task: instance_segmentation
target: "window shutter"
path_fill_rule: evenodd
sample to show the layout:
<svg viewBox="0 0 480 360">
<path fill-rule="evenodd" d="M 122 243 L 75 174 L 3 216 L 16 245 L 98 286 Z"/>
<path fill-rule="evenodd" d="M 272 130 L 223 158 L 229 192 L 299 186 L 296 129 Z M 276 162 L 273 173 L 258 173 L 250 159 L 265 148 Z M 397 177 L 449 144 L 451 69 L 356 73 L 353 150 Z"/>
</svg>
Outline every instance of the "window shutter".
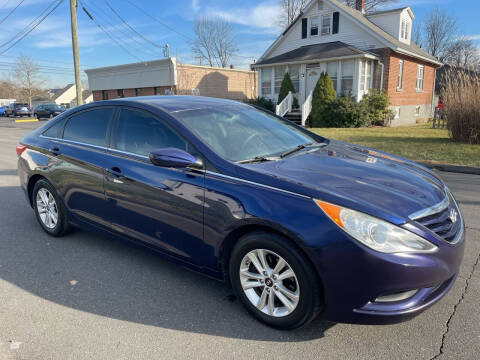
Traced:
<svg viewBox="0 0 480 360">
<path fill-rule="evenodd" d="M 332 34 L 337 34 L 339 31 L 339 12 L 334 12 L 333 15 L 333 29 Z"/>
<path fill-rule="evenodd" d="M 302 21 L 302 39 L 308 38 L 307 37 L 308 27 L 308 18 L 303 18 Z"/>
</svg>

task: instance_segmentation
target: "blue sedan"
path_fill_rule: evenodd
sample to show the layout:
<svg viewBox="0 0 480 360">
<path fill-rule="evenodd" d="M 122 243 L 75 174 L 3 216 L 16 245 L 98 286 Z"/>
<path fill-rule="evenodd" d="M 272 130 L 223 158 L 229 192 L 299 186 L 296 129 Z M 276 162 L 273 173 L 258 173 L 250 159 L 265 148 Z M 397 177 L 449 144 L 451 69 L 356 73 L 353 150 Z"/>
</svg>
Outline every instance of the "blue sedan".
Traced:
<svg viewBox="0 0 480 360">
<path fill-rule="evenodd" d="M 456 279 L 464 252 L 464 222 L 453 195 L 441 180 L 424 167 L 393 155 L 321 137 L 271 113 L 235 101 L 185 96 L 127 98 L 91 103 L 65 112 L 25 136 L 17 146 L 18 166 L 21 185 L 42 229 L 52 236 L 63 236 L 73 226 L 136 242 L 181 265 L 223 281 L 228 281 L 249 312 L 259 320 L 275 328 L 290 329 L 304 325 L 320 314 L 330 321 L 364 323 L 393 323 L 415 316 L 445 295 Z"/>
</svg>

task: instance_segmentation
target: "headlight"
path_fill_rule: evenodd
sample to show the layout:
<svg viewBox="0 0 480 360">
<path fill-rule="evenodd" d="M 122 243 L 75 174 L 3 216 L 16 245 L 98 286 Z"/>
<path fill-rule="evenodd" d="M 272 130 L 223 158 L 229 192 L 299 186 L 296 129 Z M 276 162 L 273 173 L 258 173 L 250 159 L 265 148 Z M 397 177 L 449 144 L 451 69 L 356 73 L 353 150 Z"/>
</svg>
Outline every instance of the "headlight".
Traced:
<svg viewBox="0 0 480 360">
<path fill-rule="evenodd" d="M 385 221 L 360 212 L 318 200 L 314 201 L 333 222 L 358 241 L 372 249 L 384 253 L 419 253 L 434 252 L 437 248 L 434 244 L 411 232 Z"/>
</svg>

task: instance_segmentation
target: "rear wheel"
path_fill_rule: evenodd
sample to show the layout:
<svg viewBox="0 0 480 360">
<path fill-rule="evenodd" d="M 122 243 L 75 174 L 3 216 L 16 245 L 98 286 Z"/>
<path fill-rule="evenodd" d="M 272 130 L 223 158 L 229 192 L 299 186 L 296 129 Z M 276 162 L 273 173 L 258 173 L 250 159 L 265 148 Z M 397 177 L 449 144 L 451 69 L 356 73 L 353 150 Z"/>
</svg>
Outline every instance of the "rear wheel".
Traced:
<svg viewBox="0 0 480 360">
<path fill-rule="evenodd" d="M 233 250 L 229 266 L 229 273 L 233 289 L 247 308 L 256 318 L 270 326 L 282 329 L 292 329 L 305 325 L 316 317 L 322 308 L 321 285 L 312 266 L 301 252 L 287 240 L 276 234 L 265 232 L 255 232 L 242 237 L 236 245 Z"/>
<path fill-rule="evenodd" d="M 42 227 L 44 231 L 53 236 L 58 237 L 67 233 L 69 229 L 69 226 L 67 221 L 65 209 L 61 200 L 57 194 L 53 186 L 45 179 L 41 179 L 36 182 L 33 190 L 32 199 L 33 205 L 37 219 L 37 220 Z"/>
</svg>

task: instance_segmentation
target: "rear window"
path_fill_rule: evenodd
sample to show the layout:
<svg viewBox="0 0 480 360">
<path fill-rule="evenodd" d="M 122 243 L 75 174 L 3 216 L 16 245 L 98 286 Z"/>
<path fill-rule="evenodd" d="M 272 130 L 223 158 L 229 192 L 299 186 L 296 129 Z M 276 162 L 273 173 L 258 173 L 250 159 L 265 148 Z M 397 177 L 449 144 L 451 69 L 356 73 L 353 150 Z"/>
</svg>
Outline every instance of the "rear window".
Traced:
<svg viewBox="0 0 480 360">
<path fill-rule="evenodd" d="M 114 110 L 111 108 L 100 108 L 98 109 L 94 109 L 82 112 L 69 118 L 67 123 L 65 126 L 63 136 L 64 139 L 92 145 L 102 146 L 106 146 L 108 124 Z"/>
</svg>

